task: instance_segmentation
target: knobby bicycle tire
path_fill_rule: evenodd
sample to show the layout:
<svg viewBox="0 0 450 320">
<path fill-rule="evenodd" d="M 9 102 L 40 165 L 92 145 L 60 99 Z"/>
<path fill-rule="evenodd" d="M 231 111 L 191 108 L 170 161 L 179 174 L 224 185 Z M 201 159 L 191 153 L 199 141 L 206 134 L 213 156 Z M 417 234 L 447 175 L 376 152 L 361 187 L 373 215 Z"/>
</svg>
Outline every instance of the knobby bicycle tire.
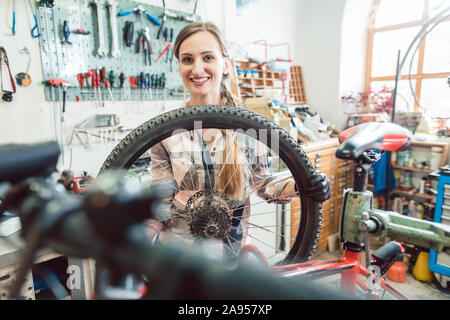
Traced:
<svg viewBox="0 0 450 320">
<path fill-rule="evenodd" d="M 164 113 L 149 120 L 135 129 L 122 139 L 105 160 L 99 172 L 99 175 L 106 170 L 115 169 L 128 169 L 148 149 L 170 136 L 175 129 L 194 130 L 194 121 L 202 121 L 202 128 L 207 129 L 212 128 L 238 130 L 254 129 L 257 133 L 259 129 L 265 129 L 270 134 L 278 134 L 279 156 L 284 162 L 290 171 L 297 185 L 300 197 L 300 223 L 295 239 L 286 257 L 279 264 L 285 264 L 308 261 L 317 246 L 322 220 L 322 204 L 314 201 L 305 194 L 304 189 L 309 186 L 312 177 L 316 173 L 309 159 L 295 139 L 291 137 L 288 133 L 277 125 L 260 115 L 243 108 L 229 107 L 212 105 L 184 107 Z M 272 139 L 269 138 L 262 142 L 270 148 Z"/>
</svg>

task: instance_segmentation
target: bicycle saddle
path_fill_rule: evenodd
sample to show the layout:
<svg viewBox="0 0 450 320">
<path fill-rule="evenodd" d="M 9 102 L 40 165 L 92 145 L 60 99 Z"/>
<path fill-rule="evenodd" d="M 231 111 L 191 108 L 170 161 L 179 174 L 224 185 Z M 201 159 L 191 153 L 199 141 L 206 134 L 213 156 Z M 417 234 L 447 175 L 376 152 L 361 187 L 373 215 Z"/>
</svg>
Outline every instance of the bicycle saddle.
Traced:
<svg viewBox="0 0 450 320">
<path fill-rule="evenodd" d="M 30 144 L 8 144 L 0 146 L 0 181 L 7 181 L 13 183 L 18 182 L 28 177 L 47 175 L 56 169 L 56 166 L 60 152 L 60 148 L 56 142 L 46 142 L 29 145 Z"/>
<path fill-rule="evenodd" d="M 394 151 L 400 151 L 406 149 L 410 143 L 410 137 L 408 131 L 399 125 L 391 123 L 370 122 L 357 125 L 344 130 L 339 136 L 339 141 L 341 144 L 336 152 L 336 157 L 342 159 L 356 160 L 365 152 L 371 150 Z"/>
</svg>

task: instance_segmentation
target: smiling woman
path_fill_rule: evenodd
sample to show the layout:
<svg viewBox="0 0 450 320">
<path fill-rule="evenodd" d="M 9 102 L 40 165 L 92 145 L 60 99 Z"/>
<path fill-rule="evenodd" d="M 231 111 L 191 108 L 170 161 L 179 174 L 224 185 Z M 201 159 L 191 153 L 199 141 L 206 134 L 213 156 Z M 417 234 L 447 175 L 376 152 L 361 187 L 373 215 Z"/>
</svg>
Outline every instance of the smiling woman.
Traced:
<svg viewBox="0 0 450 320">
<path fill-rule="evenodd" d="M 217 104 L 235 106 L 240 105 L 239 99 L 231 94 L 225 83 L 226 79 L 229 77 L 230 63 L 228 52 L 221 34 L 217 27 L 212 23 L 194 22 L 182 29 L 178 35 L 174 45 L 174 55 L 179 61 L 179 73 L 187 90 L 189 90 L 191 96 L 188 105 L 194 105 Z"/>
</svg>

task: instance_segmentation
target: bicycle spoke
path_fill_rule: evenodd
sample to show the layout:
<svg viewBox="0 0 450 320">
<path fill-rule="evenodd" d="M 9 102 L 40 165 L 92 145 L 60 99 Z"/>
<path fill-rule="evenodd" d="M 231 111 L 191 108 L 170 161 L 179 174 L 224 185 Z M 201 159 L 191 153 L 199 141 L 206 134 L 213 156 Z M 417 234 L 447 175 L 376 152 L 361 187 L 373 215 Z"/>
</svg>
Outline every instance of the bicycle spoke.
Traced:
<svg viewBox="0 0 450 320">
<path fill-rule="evenodd" d="M 285 238 L 293 241 L 296 239 L 293 239 L 285 235 L 278 233 L 278 232 L 266 229 L 264 227 L 256 225 L 256 224 L 249 222 L 247 222 L 248 224 L 253 226 L 253 228 L 258 228 L 263 230 L 267 232 L 270 232 Z"/>
<path fill-rule="evenodd" d="M 264 242 L 261 240 L 253 236 L 248 233 L 246 233 L 245 236 L 255 240 L 261 243 L 266 245 L 267 246 L 272 248 L 273 249 L 278 250 L 277 248 L 272 246 L 273 245 L 270 245 L 265 242 Z M 238 230 L 238 228 L 232 226 L 231 228 Z M 233 239 L 232 236 L 231 238 Z"/>
<path fill-rule="evenodd" d="M 230 236 L 228 234 L 226 238 L 230 247 L 230 248 L 235 255 L 238 256 L 238 253 L 235 251 L 231 242 L 230 239 L 231 238 L 236 241 L 237 240 L 233 238 Z"/>
<path fill-rule="evenodd" d="M 278 199 L 284 196 L 277 196 L 277 197 L 266 199 L 268 200 L 262 200 L 258 202 L 255 203 L 251 203 L 242 207 L 239 207 L 240 206 L 239 205 L 235 207 L 233 207 L 233 209 L 240 208 L 245 208 L 250 206 L 254 206 L 259 204 L 266 203 L 269 201 L 277 200 Z M 297 192 L 294 194 L 299 195 L 301 195 Z"/>
<path fill-rule="evenodd" d="M 278 225 L 262 226 L 253 226 L 250 228 L 262 228 L 277 227 L 295 226 L 299 226 L 299 224 L 286 224 L 282 225 Z"/>
<path fill-rule="evenodd" d="M 249 217 L 253 217 L 261 215 L 271 214 L 273 213 L 277 213 L 277 211 L 269 211 L 271 212 L 267 212 L 252 214 L 250 214 Z M 235 217 L 234 217 L 232 218 L 234 219 L 241 220 L 242 222 L 243 218 Z M 296 215 L 300 214 L 299 212 L 295 212 L 294 215 Z M 286 213 L 286 210 L 285 211 Z"/>
</svg>

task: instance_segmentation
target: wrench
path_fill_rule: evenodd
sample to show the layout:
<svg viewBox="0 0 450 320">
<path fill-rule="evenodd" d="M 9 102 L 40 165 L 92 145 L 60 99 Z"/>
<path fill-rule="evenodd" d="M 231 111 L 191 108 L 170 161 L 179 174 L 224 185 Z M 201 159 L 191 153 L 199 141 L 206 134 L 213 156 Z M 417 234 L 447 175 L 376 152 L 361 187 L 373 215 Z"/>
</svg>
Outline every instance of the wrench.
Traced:
<svg viewBox="0 0 450 320">
<path fill-rule="evenodd" d="M 103 0 L 94 0 L 93 4 L 96 8 L 97 12 L 97 22 L 98 28 L 99 46 L 97 51 L 97 55 L 101 57 L 103 57 L 107 55 L 107 51 L 105 45 L 105 40 L 103 30 L 104 25 L 103 21 L 102 8 Z"/>
<path fill-rule="evenodd" d="M 110 26 L 112 35 L 111 52 L 111 56 L 115 58 L 116 58 L 120 57 L 121 53 L 119 49 L 118 41 L 117 20 L 116 15 L 117 17 L 117 2 L 114 0 L 107 0 L 107 5 L 109 10 L 110 20 Z"/>
</svg>

